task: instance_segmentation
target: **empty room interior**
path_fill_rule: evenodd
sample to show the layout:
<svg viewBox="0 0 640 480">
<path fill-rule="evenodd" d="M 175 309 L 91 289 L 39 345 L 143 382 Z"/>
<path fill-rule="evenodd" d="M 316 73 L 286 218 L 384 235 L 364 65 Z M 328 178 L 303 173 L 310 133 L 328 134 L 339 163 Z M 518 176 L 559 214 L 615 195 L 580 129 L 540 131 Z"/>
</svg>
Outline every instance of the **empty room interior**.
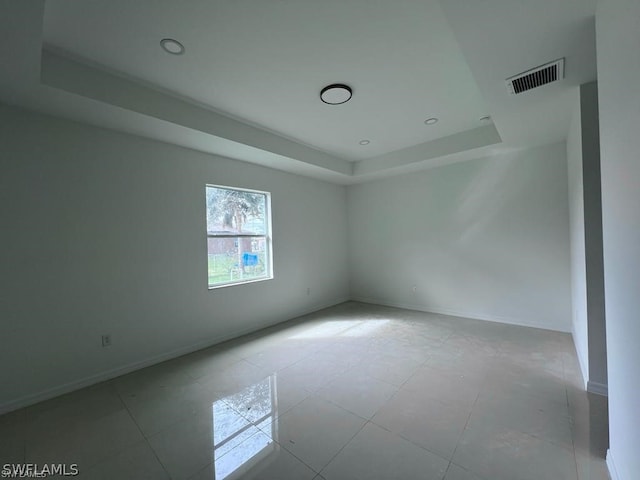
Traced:
<svg viewBox="0 0 640 480">
<path fill-rule="evenodd" d="M 0 476 L 103 479 L 490 480 L 638 480 L 640 473 L 640 65 L 640 3 L 636 0 L 327 0 L 134 0 L 0 0 L 0 300 Z"/>
</svg>

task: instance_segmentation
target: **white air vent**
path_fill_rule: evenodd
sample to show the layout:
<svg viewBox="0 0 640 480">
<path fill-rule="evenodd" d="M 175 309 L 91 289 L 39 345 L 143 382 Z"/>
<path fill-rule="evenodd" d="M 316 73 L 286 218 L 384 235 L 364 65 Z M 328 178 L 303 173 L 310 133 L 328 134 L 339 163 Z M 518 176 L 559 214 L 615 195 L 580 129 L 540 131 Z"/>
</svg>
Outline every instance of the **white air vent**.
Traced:
<svg viewBox="0 0 640 480">
<path fill-rule="evenodd" d="M 564 76 L 564 57 L 552 62 L 511 77 L 506 80 L 508 90 L 510 94 L 519 94 L 544 85 L 562 80 Z"/>
</svg>

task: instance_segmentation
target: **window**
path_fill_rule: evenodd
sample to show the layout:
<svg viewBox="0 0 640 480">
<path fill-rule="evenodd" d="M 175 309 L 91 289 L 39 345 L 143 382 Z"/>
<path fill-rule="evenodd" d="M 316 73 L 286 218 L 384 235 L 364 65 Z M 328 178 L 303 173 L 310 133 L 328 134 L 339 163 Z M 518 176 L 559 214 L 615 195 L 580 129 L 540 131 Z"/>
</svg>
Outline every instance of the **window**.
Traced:
<svg viewBox="0 0 640 480">
<path fill-rule="evenodd" d="M 213 288 L 268 279 L 272 278 L 270 224 L 270 194 L 265 192 L 218 186 L 206 185 L 206 194 L 208 271 L 208 287 Z"/>
</svg>

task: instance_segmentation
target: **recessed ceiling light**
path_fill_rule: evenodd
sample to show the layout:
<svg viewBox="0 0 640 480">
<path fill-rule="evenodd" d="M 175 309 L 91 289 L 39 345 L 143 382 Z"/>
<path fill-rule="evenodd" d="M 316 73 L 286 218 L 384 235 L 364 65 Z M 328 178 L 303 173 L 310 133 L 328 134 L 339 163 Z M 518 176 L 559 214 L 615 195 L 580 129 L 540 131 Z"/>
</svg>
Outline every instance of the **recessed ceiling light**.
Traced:
<svg viewBox="0 0 640 480">
<path fill-rule="evenodd" d="M 184 53 L 185 49 L 181 43 L 174 39 L 169 38 L 165 38 L 160 41 L 160 44 L 164 51 L 170 54 L 176 55 L 180 55 Z"/>
<path fill-rule="evenodd" d="M 365 139 L 366 140 L 361 140 L 359 143 L 359 144 L 364 146 L 365 145 L 369 145 L 370 143 L 370 141 Z"/>
<path fill-rule="evenodd" d="M 491 121 L 491 116 L 484 116 L 479 119 L 481 123 L 487 123 Z"/>
<path fill-rule="evenodd" d="M 437 123 L 438 122 L 438 118 L 433 117 L 424 121 L 425 124 L 428 125 L 432 125 Z"/>
<path fill-rule="evenodd" d="M 352 96 L 352 90 L 349 86 L 342 84 L 333 84 L 323 88 L 320 93 L 320 97 L 323 102 L 332 105 L 337 105 L 342 104 L 350 100 Z"/>
</svg>

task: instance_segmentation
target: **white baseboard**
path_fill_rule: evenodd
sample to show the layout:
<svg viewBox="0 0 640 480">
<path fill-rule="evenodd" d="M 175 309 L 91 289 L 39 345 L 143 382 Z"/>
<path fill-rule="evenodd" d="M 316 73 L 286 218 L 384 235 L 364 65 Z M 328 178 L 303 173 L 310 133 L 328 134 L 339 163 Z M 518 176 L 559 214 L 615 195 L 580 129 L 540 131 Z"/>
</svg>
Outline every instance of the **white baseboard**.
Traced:
<svg viewBox="0 0 640 480">
<path fill-rule="evenodd" d="M 589 376 L 588 367 L 585 363 L 583 359 L 578 352 L 578 348 L 575 344 L 575 336 L 572 331 L 572 337 L 574 340 L 574 348 L 576 351 L 576 358 L 577 356 L 579 366 L 582 376 L 584 388 L 588 391 L 589 385 Z"/>
<path fill-rule="evenodd" d="M 611 480 L 622 480 L 620 476 L 618 475 L 614 460 L 611 451 L 612 450 L 608 448 L 606 458 L 606 463 L 609 473 Z"/>
<path fill-rule="evenodd" d="M 596 394 L 603 396 L 608 396 L 608 386 L 607 384 L 597 383 L 599 382 L 588 381 L 586 390 L 591 393 Z"/>
<path fill-rule="evenodd" d="M 349 297 L 342 297 L 333 301 L 318 304 L 294 313 L 285 320 L 280 320 L 235 331 L 231 333 L 219 336 L 165 353 L 153 356 L 145 359 L 92 375 L 57 386 L 11 400 L 0 405 L 0 415 L 83 388 L 156 364 L 194 352 L 257 331 L 336 305 L 349 301 Z"/>
<path fill-rule="evenodd" d="M 425 305 L 421 305 L 386 301 L 373 298 L 361 297 L 354 296 L 351 300 L 365 303 L 374 304 L 424 312 L 451 316 L 479 320 L 494 322 L 527 327 L 554 331 L 558 331 L 564 333 L 572 333 L 569 326 L 561 328 L 553 328 L 520 318 L 497 316 L 491 316 L 455 310 L 433 308 Z"/>
</svg>

